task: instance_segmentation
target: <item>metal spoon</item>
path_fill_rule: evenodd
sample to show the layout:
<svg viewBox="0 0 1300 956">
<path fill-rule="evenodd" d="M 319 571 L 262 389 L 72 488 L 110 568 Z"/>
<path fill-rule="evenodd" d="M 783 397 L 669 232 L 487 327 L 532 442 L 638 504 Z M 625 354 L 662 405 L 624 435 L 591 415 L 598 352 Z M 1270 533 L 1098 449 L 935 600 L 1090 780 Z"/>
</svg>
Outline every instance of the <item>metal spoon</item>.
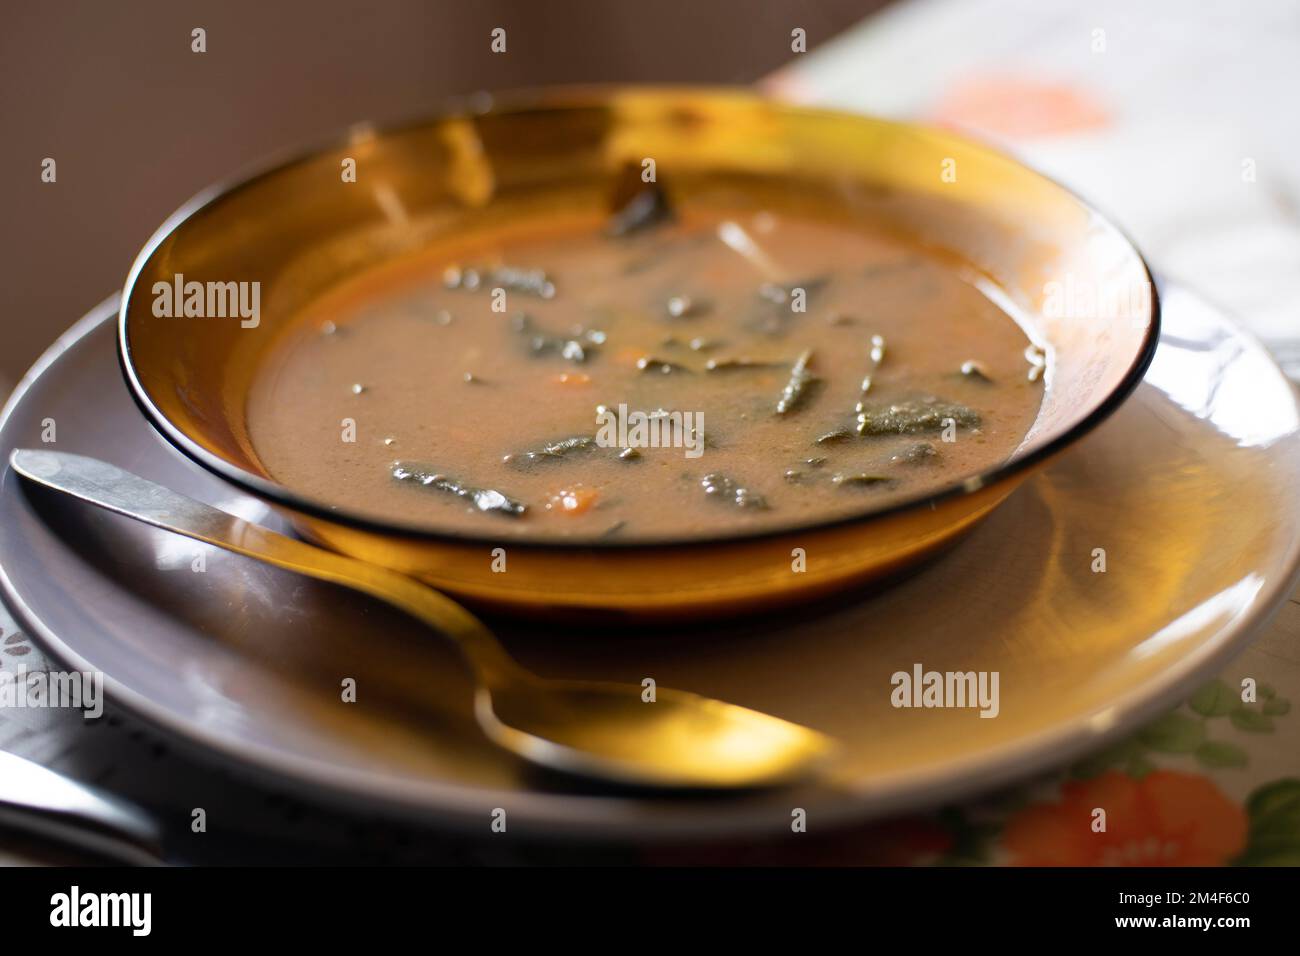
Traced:
<svg viewBox="0 0 1300 956">
<path fill-rule="evenodd" d="M 162 862 L 161 830 L 157 822 L 138 806 L 13 754 L 0 751 L 0 823 L 119 861 L 139 865 L 156 865 Z"/>
<path fill-rule="evenodd" d="M 760 712 L 668 688 L 656 688 L 654 702 L 644 702 L 640 685 L 543 679 L 529 673 L 512 660 L 487 627 L 459 604 L 411 577 L 278 534 L 95 459 L 72 454 L 18 449 L 10 455 L 11 466 L 24 478 L 114 512 L 285 569 L 364 592 L 400 608 L 456 642 L 476 679 L 475 710 L 480 726 L 495 743 L 529 761 L 578 776 L 626 784 L 672 788 L 741 788 L 785 783 L 807 772 L 832 747 L 829 739 L 816 731 Z"/>
</svg>

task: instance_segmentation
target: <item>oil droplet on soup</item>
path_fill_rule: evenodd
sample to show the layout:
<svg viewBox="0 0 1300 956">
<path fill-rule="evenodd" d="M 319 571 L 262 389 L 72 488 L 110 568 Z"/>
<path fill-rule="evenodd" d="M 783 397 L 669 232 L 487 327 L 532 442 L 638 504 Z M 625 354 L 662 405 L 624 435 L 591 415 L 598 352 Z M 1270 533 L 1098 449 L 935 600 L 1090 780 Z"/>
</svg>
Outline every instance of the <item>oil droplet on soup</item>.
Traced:
<svg viewBox="0 0 1300 956">
<path fill-rule="evenodd" d="M 947 486 L 1004 462 L 1018 448 L 1040 408 L 1043 384 L 1026 363 L 1027 337 L 1018 325 L 964 277 L 958 264 L 895 237 L 814 220 L 745 212 L 676 215 L 646 199 L 639 214 L 629 206 L 611 226 L 575 214 L 523 233 L 480 236 L 351 278 L 304 309 L 265 359 L 249 392 L 248 421 L 254 449 L 272 477 L 294 491 L 367 516 L 490 538 L 637 540 L 704 537 L 786 528 L 851 516 Z"/>
</svg>

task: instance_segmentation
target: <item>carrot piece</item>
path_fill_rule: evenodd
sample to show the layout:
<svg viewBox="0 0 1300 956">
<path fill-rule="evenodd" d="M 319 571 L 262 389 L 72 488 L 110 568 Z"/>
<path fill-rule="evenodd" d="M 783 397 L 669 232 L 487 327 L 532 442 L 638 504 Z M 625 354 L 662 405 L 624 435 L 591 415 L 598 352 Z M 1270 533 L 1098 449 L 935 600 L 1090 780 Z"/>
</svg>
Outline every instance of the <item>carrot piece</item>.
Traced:
<svg viewBox="0 0 1300 956">
<path fill-rule="evenodd" d="M 579 515 L 588 511 L 595 503 L 599 496 L 596 490 L 579 485 L 575 485 L 558 491 L 550 496 L 546 506 L 547 510 L 555 511 L 569 515 Z"/>
</svg>

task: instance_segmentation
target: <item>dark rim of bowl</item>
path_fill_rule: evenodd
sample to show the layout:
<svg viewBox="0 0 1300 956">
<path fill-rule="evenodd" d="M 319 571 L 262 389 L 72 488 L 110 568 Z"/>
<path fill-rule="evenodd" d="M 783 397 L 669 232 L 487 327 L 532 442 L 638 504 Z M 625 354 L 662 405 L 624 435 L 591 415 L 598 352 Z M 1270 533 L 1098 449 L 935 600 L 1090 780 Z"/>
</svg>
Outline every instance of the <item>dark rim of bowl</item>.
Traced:
<svg viewBox="0 0 1300 956">
<path fill-rule="evenodd" d="M 150 399 L 133 366 L 127 320 L 128 307 L 138 276 L 161 243 L 200 211 L 235 192 L 348 142 L 348 131 L 310 147 L 294 149 L 198 192 L 162 223 L 136 257 L 124 285 L 118 319 L 118 359 L 131 395 L 149 423 L 185 456 L 239 488 L 301 514 L 380 535 L 457 543 L 549 550 L 648 550 L 658 548 L 712 547 L 818 532 L 889 517 L 978 491 L 1035 467 L 1078 440 L 1105 420 L 1131 395 L 1146 373 L 1158 346 L 1161 308 L 1158 288 L 1145 258 L 1125 230 L 1061 184 L 980 141 L 944 129 L 942 133 L 973 148 L 994 155 L 1051 184 L 1116 231 L 1133 250 L 1145 274 L 1151 294 L 1151 317 L 1139 350 L 1118 385 L 1081 420 L 1051 440 L 988 469 L 932 492 L 922 493 L 880 507 L 829 520 L 695 538 L 645 538 L 621 541 L 616 539 L 562 538 L 546 541 L 508 535 L 470 534 L 384 520 L 336 509 L 234 465 L 201 447 L 166 418 Z M 398 134 L 450 118 L 539 109 L 560 109 L 602 105 L 621 91 L 742 98 L 776 108 L 832 118 L 866 120 L 902 129 L 925 129 L 922 125 L 772 100 L 746 87 L 583 85 L 486 93 L 490 106 L 485 110 L 474 106 L 485 93 L 452 98 L 440 109 L 387 125 L 358 123 L 347 128 L 369 127 L 377 137 Z"/>
</svg>

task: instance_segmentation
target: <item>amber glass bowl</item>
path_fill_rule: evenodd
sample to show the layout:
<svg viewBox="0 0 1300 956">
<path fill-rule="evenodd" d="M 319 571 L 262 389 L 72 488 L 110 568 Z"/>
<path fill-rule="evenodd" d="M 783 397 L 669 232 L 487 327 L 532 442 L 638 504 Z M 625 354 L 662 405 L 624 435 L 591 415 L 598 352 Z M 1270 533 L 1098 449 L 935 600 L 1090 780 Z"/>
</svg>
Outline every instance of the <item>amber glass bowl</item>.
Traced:
<svg viewBox="0 0 1300 956">
<path fill-rule="evenodd" d="M 411 573 L 471 603 L 522 612 L 631 617 L 724 614 L 801 600 L 901 572 L 957 539 L 1004 499 L 1030 472 L 1106 418 L 1134 389 L 1151 358 L 1158 336 L 1158 302 L 1144 260 L 1118 229 L 1062 187 L 989 148 L 942 131 L 860 116 L 783 105 L 743 91 L 678 88 L 611 88 L 546 91 L 472 100 L 426 120 L 386 131 L 360 126 L 332 145 L 193 198 L 157 231 L 133 264 L 121 304 L 119 346 L 128 385 L 151 424 L 195 462 L 284 511 L 304 536 L 342 552 Z M 357 273 L 495 219 L 605 209 L 618 172 L 648 156 L 671 174 L 672 199 L 686 206 L 705 189 L 731 188 L 741 201 L 887 229 L 950 257 L 991 290 L 1048 355 L 1042 409 L 1021 446 L 1005 463 L 933 493 L 850 517 L 793 529 L 676 543 L 521 543 L 382 521 L 298 494 L 270 477 L 251 444 L 245 415 L 249 385 L 276 333 L 318 295 Z M 178 272 L 187 281 L 260 282 L 260 322 L 248 329 L 238 319 L 155 316 L 155 283 L 173 283 Z M 493 571 L 493 550 L 507 548 L 507 572 Z M 347 159 L 356 162 L 356 182 L 343 182 Z"/>
</svg>

